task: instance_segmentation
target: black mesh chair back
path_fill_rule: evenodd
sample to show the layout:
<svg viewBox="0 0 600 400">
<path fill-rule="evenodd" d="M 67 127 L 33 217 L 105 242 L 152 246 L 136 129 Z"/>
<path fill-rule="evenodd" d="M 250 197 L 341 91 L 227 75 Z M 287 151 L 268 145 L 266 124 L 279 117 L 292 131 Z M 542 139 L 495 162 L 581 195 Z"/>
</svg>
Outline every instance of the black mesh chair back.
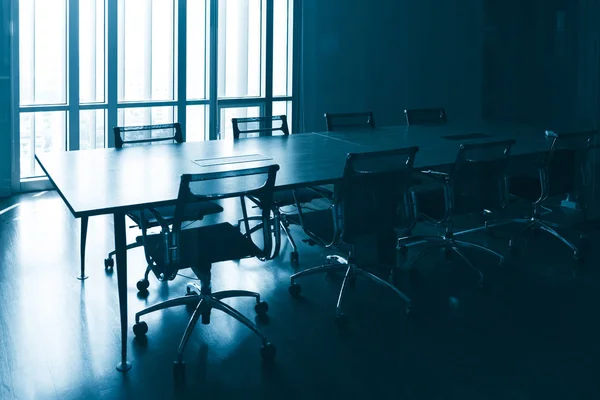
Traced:
<svg viewBox="0 0 600 400">
<path fill-rule="evenodd" d="M 591 218 L 596 218 L 600 217 L 600 143 L 598 143 L 599 135 L 595 135 L 596 142 L 590 140 L 586 152 L 584 160 L 581 170 L 582 182 L 582 197 L 584 209 L 587 213 L 592 213 Z"/>
<path fill-rule="evenodd" d="M 582 173 L 582 169 L 586 162 L 589 153 L 598 140 L 598 131 L 594 130 L 586 131 L 562 133 L 557 133 L 553 131 L 546 131 L 545 135 L 549 145 L 548 151 L 542 155 L 539 168 L 540 179 L 542 183 L 542 200 L 552 195 L 557 195 L 581 190 L 585 185 Z"/>
<path fill-rule="evenodd" d="M 327 131 L 342 131 L 366 129 L 375 129 L 375 122 L 373 112 L 367 111 L 369 112 L 339 113 L 325 113 L 324 115 L 326 122 Z"/>
<path fill-rule="evenodd" d="M 115 147 L 120 148 L 144 145 L 175 143 L 182 143 L 184 140 L 181 125 L 178 123 L 171 123 L 167 124 L 161 124 L 140 126 L 114 127 L 113 129 L 115 140 Z"/>
<path fill-rule="evenodd" d="M 414 193 L 412 189 L 411 179 L 415 156 L 419 147 L 410 147 L 395 150 L 353 154 L 348 154 L 341 183 L 337 186 L 334 202 L 339 220 L 340 239 L 345 243 L 354 244 L 355 238 L 388 231 L 394 228 L 412 227 L 416 220 L 417 213 Z"/>
<path fill-rule="evenodd" d="M 169 280 L 174 279 L 179 269 L 191 267 L 182 264 L 180 260 L 202 260 L 206 253 L 211 253 L 210 263 L 247 257 L 253 252 L 240 248 L 238 257 L 236 258 L 236 250 L 231 248 L 231 243 L 208 243 L 211 239 L 217 241 L 217 237 L 209 238 L 207 243 L 180 246 L 179 240 L 185 220 L 186 208 L 197 202 L 215 200 L 232 197 L 254 196 L 259 198 L 267 206 L 261 210 L 263 223 L 262 236 L 262 247 L 257 257 L 263 259 L 268 259 L 272 258 L 273 240 L 273 229 L 270 220 L 271 207 L 273 200 L 273 190 L 276 178 L 276 174 L 279 169 L 278 164 L 269 166 L 200 174 L 185 174 L 181 177 L 173 224 L 170 232 L 164 232 L 159 235 L 154 235 L 154 239 L 160 238 L 160 240 L 146 240 L 154 248 L 148 249 L 156 263 L 153 268 L 155 274 Z M 198 229 L 191 228 L 201 235 L 203 230 L 202 226 Z M 195 252 L 192 256 L 181 252 Z M 206 251 L 205 246 L 210 246 L 210 251 Z"/>
<path fill-rule="evenodd" d="M 446 124 L 447 122 L 446 112 L 445 112 L 444 108 L 428 108 L 424 109 L 404 109 L 407 126 L 408 125 L 439 125 Z"/>
<path fill-rule="evenodd" d="M 458 204 L 459 208 L 466 211 L 483 210 L 498 210 L 504 208 L 508 199 L 508 186 L 507 171 L 510 153 L 514 140 L 504 140 L 491 142 L 464 144 L 460 145 L 456 160 L 451 170 L 449 179 L 454 192 L 450 195 L 456 199 L 464 199 L 463 204 Z"/>
<path fill-rule="evenodd" d="M 289 135 L 289 129 L 286 115 L 278 115 L 280 116 L 262 117 L 232 118 L 232 120 L 234 139 L 240 139 L 254 137 L 259 137 L 281 135 Z"/>
</svg>

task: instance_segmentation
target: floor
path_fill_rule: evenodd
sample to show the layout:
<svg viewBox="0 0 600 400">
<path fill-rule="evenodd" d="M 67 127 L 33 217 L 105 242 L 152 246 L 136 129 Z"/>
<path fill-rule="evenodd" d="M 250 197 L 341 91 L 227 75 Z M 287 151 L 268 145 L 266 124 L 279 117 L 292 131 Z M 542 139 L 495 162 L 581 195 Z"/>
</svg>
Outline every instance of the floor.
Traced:
<svg viewBox="0 0 600 400">
<path fill-rule="evenodd" d="M 600 297 L 599 249 L 592 249 L 586 268 L 574 275 L 571 256 L 559 242 L 542 236 L 527 245 L 501 269 L 491 257 L 473 255 L 488 283 L 484 291 L 477 288 L 477 277 L 460 262 L 446 261 L 441 253 L 424 260 L 413 280 L 403 279 L 399 286 L 415 300 L 415 317 L 407 318 L 402 300 L 370 283 L 358 280 L 345 305 L 351 324 L 340 330 L 333 321 L 340 279 L 315 276 L 302 279 L 303 298 L 293 300 L 288 293 L 289 276 L 294 270 L 289 264 L 289 246 L 285 246 L 281 258 L 265 264 L 255 260 L 218 264 L 213 271 L 213 290 L 240 288 L 259 291 L 270 304 L 270 320 L 261 327 L 278 349 L 274 365 L 264 365 L 259 354 L 260 341 L 242 325 L 215 311 L 209 326 L 199 325 L 186 351 L 187 375 L 185 385 L 174 385 L 171 366 L 189 314 L 185 308 L 158 313 L 145 319 L 150 327 L 145 344 L 129 336 L 131 369 L 127 374 L 115 371 L 119 355 L 119 322 L 115 274 L 105 273 L 102 260 L 113 245 L 111 218 L 101 217 L 90 218 L 87 261 L 89 280 L 77 281 L 79 265 L 79 225 L 55 192 L 25 194 L 0 201 L 0 210 L 19 204 L 0 215 L 0 378 L 0 399 L 169 399 L 173 398 L 248 399 L 354 398 L 369 399 L 600 399 L 600 328 L 597 309 Z M 182 277 L 162 285 L 152 277 L 149 297 L 138 297 L 135 285 L 145 267 L 142 252 L 138 249 L 129 252 L 129 322 L 137 310 L 166 298 L 181 295 L 189 279 Z M 480 234 L 469 237 L 507 254 L 508 227 L 492 237 Z M 300 241 L 300 269 L 322 263 L 323 252 Z M 252 300 L 229 302 L 247 315 L 254 316 Z M 303 237 L 302 231 L 293 227 L 297 239 Z M 137 233 L 131 229 L 129 240 Z"/>
</svg>

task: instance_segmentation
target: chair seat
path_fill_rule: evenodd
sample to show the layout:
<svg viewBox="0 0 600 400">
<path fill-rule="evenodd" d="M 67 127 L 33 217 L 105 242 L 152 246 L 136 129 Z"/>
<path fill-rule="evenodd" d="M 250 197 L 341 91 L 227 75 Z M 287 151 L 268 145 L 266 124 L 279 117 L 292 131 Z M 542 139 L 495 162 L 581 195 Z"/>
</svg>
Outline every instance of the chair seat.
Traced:
<svg viewBox="0 0 600 400">
<path fill-rule="evenodd" d="M 242 234 L 238 228 L 229 223 L 226 222 L 195 228 L 181 230 L 179 243 L 180 253 L 180 268 L 187 268 L 193 265 L 211 264 L 223 261 L 241 259 L 260 255 L 261 251 L 253 242 Z M 146 246 L 153 260 L 163 260 L 164 250 L 162 235 L 158 234 L 153 234 L 146 237 Z"/>
<path fill-rule="evenodd" d="M 285 190 L 281 191 L 276 191 L 274 194 L 274 205 L 277 207 L 289 206 L 290 205 L 295 205 L 294 192 L 293 190 Z M 295 190 L 295 196 L 299 203 L 307 203 L 316 199 L 324 197 L 323 195 L 309 188 L 300 188 Z"/>
<path fill-rule="evenodd" d="M 186 207 L 184 220 L 189 221 L 194 221 L 202 219 L 206 215 L 221 213 L 224 209 L 219 205 L 213 202 L 194 202 L 196 203 L 191 203 Z M 155 208 L 156 211 L 170 224 L 174 218 L 175 206 L 164 206 Z M 142 216 L 145 220 L 146 227 L 153 227 L 159 225 L 158 221 L 150 211 L 144 209 Z M 127 215 L 138 225 L 141 224 L 139 213 L 132 213 Z"/>
</svg>

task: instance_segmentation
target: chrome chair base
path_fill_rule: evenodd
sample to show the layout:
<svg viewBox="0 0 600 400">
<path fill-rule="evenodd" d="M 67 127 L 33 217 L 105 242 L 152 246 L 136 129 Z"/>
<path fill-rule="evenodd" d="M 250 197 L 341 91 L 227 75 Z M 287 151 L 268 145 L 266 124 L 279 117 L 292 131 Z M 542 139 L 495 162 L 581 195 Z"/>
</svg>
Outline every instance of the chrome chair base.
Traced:
<svg viewBox="0 0 600 400">
<path fill-rule="evenodd" d="M 289 291 L 292 296 L 296 297 L 300 295 L 301 289 L 300 285 L 295 282 L 298 278 L 309 275 L 325 272 L 345 271 L 344 277 L 339 294 L 336 309 L 336 320 L 344 316 L 342 309 L 342 304 L 346 294 L 349 283 L 354 280 L 356 276 L 360 276 L 385 287 L 389 289 L 399 296 L 405 302 L 407 314 L 413 308 L 410 298 L 390 283 L 365 270 L 360 268 L 353 262 L 349 262 L 350 258 L 346 258 L 335 255 L 331 255 L 326 257 L 327 263 L 323 265 L 307 269 L 291 275 Z"/>
<path fill-rule="evenodd" d="M 414 258 L 403 265 L 405 269 L 410 269 L 411 266 L 430 254 L 443 248 L 458 255 L 468 267 L 478 275 L 479 279 L 478 285 L 482 286 L 484 281 L 483 273 L 476 267 L 464 253 L 462 249 L 466 248 L 475 249 L 489 254 L 498 259 L 500 265 L 503 265 L 505 260 L 504 256 L 497 252 L 486 247 L 473 243 L 455 239 L 454 236 L 429 236 L 424 235 L 420 236 L 409 236 L 398 239 L 399 251 L 402 256 L 406 256 L 409 247 L 425 243 L 433 243 L 433 245 L 425 249 Z M 404 243 L 410 241 L 410 243 Z"/>
<path fill-rule="evenodd" d="M 519 232 L 518 236 L 537 230 L 544 231 L 556 238 L 566 245 L 573 253 L 573 258 L 577 261 L 580 255 L 580 251 L 578 247 L 555 230 L 554 228 L 559 226 L 534 217 L 532 218 L 523 218 L 510 220 L 511 223 L 525 224 L 525 227 Z M 509 247 L 513 248 L 515 244 L 515 239 L 511 238 L 509 241 Z"/>
<path fill-rule="evenodd" d="M 274 354 L 275 348 L 268 340 L 266 336 L 262 333 L 256 324 L 238 311 L 222 301 L 224 299 L 238 297 L 251 297 L 256 299 L 255 311 L 260 316 L 265 316 L 268 310 L 268 306 L 266 302 L 260 300 L 260 294 L 254 292 L 242 290 L 231 290 L 212 293 L 208 290 L 204 290 L 198 285 L 190 282 L 187 286 L 187 292 L 186 296 L 170 299 L 146 308 L 140 311 L 135 314 L 135 322 L 133 330 L 136 337 L 144 336 L 147 332 L 147 325 L 144 321 L 140 321 L 140 317 L 153 312 L 183 305 L 194 307 L 193 313 L 181 339 L 177 352 L 177 359 L 176 363 L 181 363 L 183 358 L 183 352 L 198 321 L 202 316 L 202 323 L 206 324 L 210 323 L 210 314 L 212 309 L 216 309 L 221 311 L 240 322 L 247 327 L 261 339 L 263 345 L 261 349 L 261 353 L 264 358 L 271 358 Z"/>
</svg>

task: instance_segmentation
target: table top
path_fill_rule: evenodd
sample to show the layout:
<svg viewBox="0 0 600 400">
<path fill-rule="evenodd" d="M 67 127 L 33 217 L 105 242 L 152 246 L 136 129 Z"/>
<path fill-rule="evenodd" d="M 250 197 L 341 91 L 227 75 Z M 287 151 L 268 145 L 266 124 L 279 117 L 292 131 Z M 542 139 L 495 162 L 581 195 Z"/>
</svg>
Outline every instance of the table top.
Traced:
<svg viewBox="0 0 600 400">
<path fill-rule="evenodd" d="M 275 163 L 280 166 L 275 186 L 281 189 L 331 183 L 341 179 L 347 154 L 353 152 L 377 151 L 412 146 L 420 147 L 415 162 L 415 168 L 429 168 L 453 163 L 460 143 L 514 138 L 513 155 L 522 155 L 544 151 L 548 147 L 543 131 L 531 127 L 492 123 L 472 125 L 448 125 L 435 127 L 413 126 L 388 127 L 374 130 L 337 133 L 319 132 L 270 137 L 185 143 L 180 144 L 139 146 L 120 149 L 103 149 L 50 153 L 36 153 L 37 160 L 75 217 L 98 215 L 170 204 L 176 200 L 181 174 L 211 172 L 219 170 L 261 166 Z M 483 138 L 455 140 L 444 136 L 482 133 L 491 135 Z"/>
</svg>

